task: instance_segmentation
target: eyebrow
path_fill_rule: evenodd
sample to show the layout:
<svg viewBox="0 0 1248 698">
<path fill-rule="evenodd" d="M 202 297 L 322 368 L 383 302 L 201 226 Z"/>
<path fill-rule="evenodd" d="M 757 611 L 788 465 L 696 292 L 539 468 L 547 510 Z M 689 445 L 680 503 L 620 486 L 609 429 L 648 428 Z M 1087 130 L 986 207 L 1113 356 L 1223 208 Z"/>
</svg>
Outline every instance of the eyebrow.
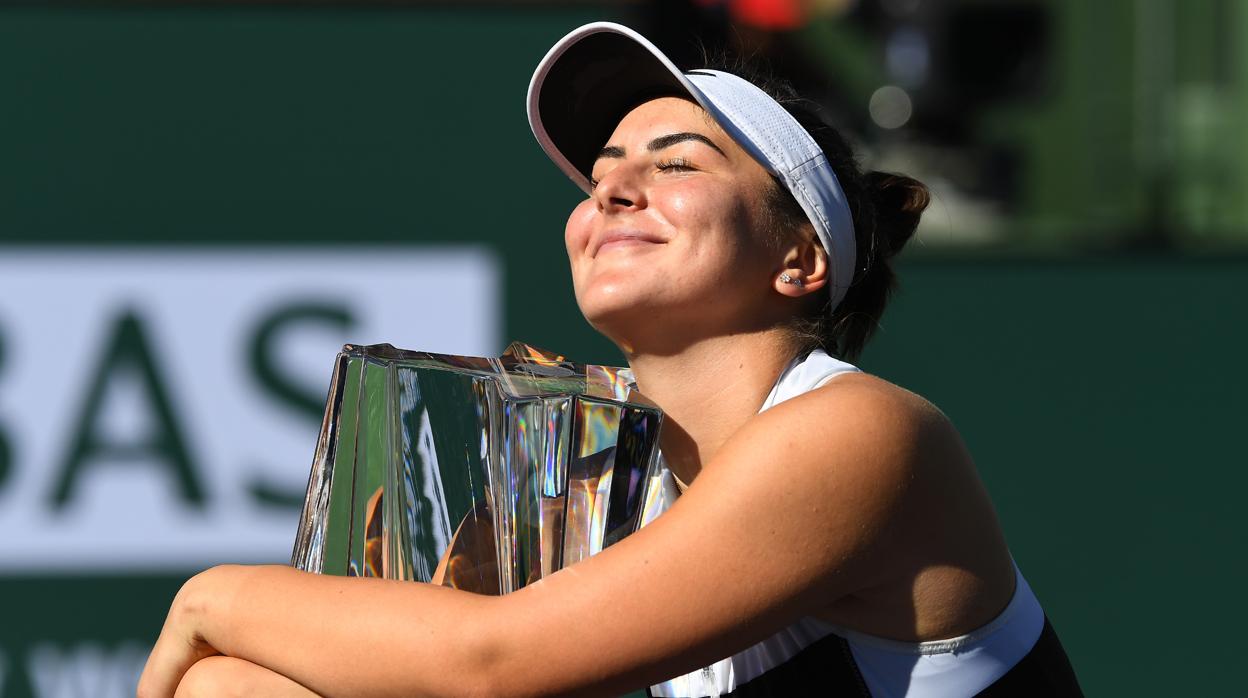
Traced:
<svg viewBox="0 0 1248 698">
<path fill-rule="evenodd" d="M 700 142 L 712 148 L 722 156 L 726 157 L 724 151 L 704 135 L 691 132 L 680 132 L 657 137 L 650 141 L 646 147 L 648 151 L 653 152 L 659 151 L 683 142 L 692 141 Z M 609 145 L 600 150 L 595 159 L 606 158 L 622 158 L 626 155 L 623 147 Z"/>
</svg>

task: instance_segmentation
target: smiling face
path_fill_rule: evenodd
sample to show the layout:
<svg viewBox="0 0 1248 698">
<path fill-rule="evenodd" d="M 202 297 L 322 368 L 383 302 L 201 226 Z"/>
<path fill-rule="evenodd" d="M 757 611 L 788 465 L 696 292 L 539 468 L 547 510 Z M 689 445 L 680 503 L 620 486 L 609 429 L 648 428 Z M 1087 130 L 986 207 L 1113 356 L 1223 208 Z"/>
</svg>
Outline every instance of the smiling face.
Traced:
<svg viewBox="0 0 1248 698">
<path fill-rule="evenodd" d="M 709 336 L 750 330 L 773 320 L 781 297 L 774 293 L 777 275 L 785 268 L 785 252 L 768 239 L 765 193 L 774 185 L 769 174 L 717 126 L 698 105 L 682 98 L 664 97 L 640 104 L 621 120 L 593 166 L 594 191 L 573 211 L 564 234 L 578 302 L 590 323 L 630 353 L 634 349 L 659 350 Z"/>
</svg>

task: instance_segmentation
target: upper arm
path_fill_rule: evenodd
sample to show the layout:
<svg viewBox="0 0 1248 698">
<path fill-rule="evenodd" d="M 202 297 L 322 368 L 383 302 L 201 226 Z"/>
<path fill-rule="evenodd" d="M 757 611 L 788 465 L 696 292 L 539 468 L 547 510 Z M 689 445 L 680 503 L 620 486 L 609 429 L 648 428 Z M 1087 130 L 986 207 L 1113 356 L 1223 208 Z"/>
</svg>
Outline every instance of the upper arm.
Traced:
<svg viewBox="0 0 1248 698">
<path fill-rule="evenodd" d="M 498 601 L 491 652 L 510 681 L 541 681 L 526 689 L 538 692 L 583 688 L 599 691 L 631 688 L 705 665 L 764 638 L 790 622 L 872 582 L 883 566 L 878 543 L 888 536 L 914 480 L 919 444 L 933 415 L 889 385 L 866 377 L 797 397 L 752 419 L 702 470 L 695 485 L 664 515 L 612 548 Z M 557 676 L 531 671 L 532 648 L 540 644 L 543 656 L 560 658 Z"/>
</svg>

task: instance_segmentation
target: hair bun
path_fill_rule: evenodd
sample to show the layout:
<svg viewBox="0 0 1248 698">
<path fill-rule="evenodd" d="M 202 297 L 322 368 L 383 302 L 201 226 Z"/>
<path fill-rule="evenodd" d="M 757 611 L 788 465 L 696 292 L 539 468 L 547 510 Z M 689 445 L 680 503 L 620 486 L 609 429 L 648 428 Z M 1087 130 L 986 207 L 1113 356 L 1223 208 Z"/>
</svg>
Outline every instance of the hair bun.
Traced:
<svg viewBox="0 0 1248 698">
<path fill-rule="evenodd" d="M 930 192 L 924 184 L 908 176 L 884 172 L 872 171 L 865 174 L 867 190 L 875 209 L 875 223 L 878 234 L 877 241 L 881 243 L 885 258 L 895 256 L 913 235 L 924 211 L 930 203 Z"/>
</svg>

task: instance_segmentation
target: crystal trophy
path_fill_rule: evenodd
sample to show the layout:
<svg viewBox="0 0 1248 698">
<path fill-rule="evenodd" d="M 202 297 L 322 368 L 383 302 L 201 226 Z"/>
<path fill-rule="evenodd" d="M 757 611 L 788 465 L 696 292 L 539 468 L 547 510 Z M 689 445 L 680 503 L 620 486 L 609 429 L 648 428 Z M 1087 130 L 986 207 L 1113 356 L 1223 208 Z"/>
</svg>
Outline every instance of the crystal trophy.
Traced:
<svg viewBox="0 0 1248 698">
<path fill-rule="evenodd" d="M 638 529 L 649 500 L 660 496 L 657 443 L 663 413 L 634 388 L 630 369 L 578 364 L 518 342 L 496 359 L 400 350 L 389 345 L 345 346 L 337 358 L 292 557 L 293 567 L 318 573 L 430 581 L 444 556 L 443 584 L 479 593 L 506 594 L 596 553 Z"/>
</svg>

